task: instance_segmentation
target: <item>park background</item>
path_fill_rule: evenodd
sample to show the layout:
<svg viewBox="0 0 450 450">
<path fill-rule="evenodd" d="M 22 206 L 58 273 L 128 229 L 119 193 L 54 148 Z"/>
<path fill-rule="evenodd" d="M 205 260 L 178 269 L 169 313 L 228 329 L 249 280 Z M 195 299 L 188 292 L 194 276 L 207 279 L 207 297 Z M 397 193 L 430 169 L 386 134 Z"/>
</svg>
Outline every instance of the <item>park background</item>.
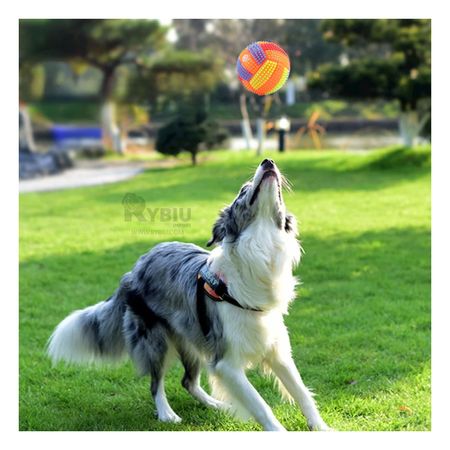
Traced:
<svg viewBox="0 0 450 450">
<path fill-rule="evenodd" d="M 107 298 L 123 273 L 129 270 L 139 255 L 160 241 L 176 239 L 204 245 L 218 210 L 229 202 L 264 154 L 274 158 L 295 187 L 293 192 L 286 195 L 287 206 L 300 218 L 302 243 L 307 253 L 297 273 L 304 283 L 287 319 L 298 364 L 307 384 L 313 387 L 326 420 L 338 430 L 430 430 L 430 275 L 431 47 L 431 20 L 257 20 L 186 19 L 169 21 L 135 20 L 20 20 L 20 140 L 19 144 L 20 200 L 20 428 L 29 430 L 154 429 L 232 430 L 258 428 L 252 423 L 243 425 L 220 413 L 208 411 L 188 398 L 179 385 L 179 367 L 168 380 L 169 399 L 184 420 L 182 426 L 162 425 L 154 421 L 146 380 L 136 380 L 130 364 L 118 369 L 51 368 L 43 350 L 53 327 L 69 312 Z M 234 74 L 237 55 L 249 42 L 265 39 L 275 40 L 290 54 L 292 69 L 288 84 L 271 98 L 258 98 L 244 91 Z M 289 430 L 307 429 L 298 409 L 280 402 L 271 385 L 255 371 L 251 378 Z M 156 221 L 126 221 L 124 198 L 131 193 L 159 214 Z M 279 126 L 282 116 L 290 119 L 286 151 L 277 153 Z M 174 220 L 174 212 L 190 212 L 188 224 Z M 85 184 L 97 186 L 65 190 Z"/>
</svg>

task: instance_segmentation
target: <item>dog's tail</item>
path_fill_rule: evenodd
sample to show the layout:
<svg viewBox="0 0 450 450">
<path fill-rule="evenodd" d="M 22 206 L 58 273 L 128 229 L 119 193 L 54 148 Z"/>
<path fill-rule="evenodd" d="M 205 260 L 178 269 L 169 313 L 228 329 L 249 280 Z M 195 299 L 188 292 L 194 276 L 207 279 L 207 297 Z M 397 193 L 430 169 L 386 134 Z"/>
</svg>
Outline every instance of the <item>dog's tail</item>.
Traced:
<svg viewBox="0 0 450 450">
<path fill-rule="evenodd" d="M 123 334 L 123 318 L 126 306 L 122 285 L 111 298 L 82 310 L 75 311 L 63 320 L 55 329 L 48 342 L 47 352 L 54 363 L 62 360 L 70 363 L 81 364 L 89 364 L 101 362 L 114 362 L 122 359 L 126 354 L 125 340 Z"/>
</svg>

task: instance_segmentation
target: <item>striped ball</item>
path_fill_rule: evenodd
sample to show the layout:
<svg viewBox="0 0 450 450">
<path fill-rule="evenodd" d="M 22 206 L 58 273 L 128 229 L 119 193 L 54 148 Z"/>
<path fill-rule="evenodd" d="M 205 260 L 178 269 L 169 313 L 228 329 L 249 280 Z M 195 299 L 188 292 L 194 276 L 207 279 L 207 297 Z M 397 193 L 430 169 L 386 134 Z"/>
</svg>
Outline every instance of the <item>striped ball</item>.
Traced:
<svg viewBox="0 0 450 450">
<path fill-rule="evenodd" d="M 247 46 L 240 54 L 237 61 L 237 70 L 238 78 L 246 89 L 261 96 L 274 93 L 282 87 L 288 78 L 290 70 L 290 62 L 287 53 L 278 45 L 273 42 L 265 41 L 258 41 Z"/>
</svg>

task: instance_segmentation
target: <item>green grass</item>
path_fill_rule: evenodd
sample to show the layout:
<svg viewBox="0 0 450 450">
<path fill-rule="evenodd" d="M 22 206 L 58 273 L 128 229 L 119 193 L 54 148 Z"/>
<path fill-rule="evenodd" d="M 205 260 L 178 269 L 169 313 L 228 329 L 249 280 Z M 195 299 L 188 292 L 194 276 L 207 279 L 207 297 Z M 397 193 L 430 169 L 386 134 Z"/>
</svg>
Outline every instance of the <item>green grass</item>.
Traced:
<svg viewBox="0 0 450 450">
<path fill-rule="evenodd" d="M 420 164 L 407 164 L 409 153 L 413 160 L 418 152 L 403 151 L 403 157 L 395 157 L 391 167 L 386 163 L 392 152 L 361 154 L 311 151 L 272 155 L 294 186 L 294 192 L 285 194 L 286 205 L 298 216 L 305 255 L 297 272 L 303 283 L 286 319 L 291 337 L 294 356 L 307 385 L 314 389 L 319 407 L 326 421 L 337 430 L 430 430 L 430 214 L 430 167 L 426 157 Z M 241 423 L 225 414 L 207 409 L 188 396 L 180 386 L 182 371 L 179 365 L 173 368 L 167 380 L 168 397 L 174 409 L 184 420 L 180 425 L 161 424 L 156 421 L 146 378 L 138 379 L 130 363 L 118 367 L 90 368 L 59 366 L 53 369 L 44 352 L 46 342 L 55 325 L 73 310 L 87 306 L 105 298 L 115 289 L 122 274 L 130 269 L 139 255 L 160 241 L 177 239 L 205 245 L 218 210 L 232 199 L 243 181 L 250 176 L 259 161 L 251 153 L 215 152 L 196 168 L 183 164 L 174 168 L 150 170 L 129 181 L 106 186 L 20 196 L 20 430 L 256 430 L 260 427 L 253 422 Z M 149 207 L 191 208 L 190 226 L 183 229 L 174 227 L 172 222 L 138 223 L 124 221 L 121 199 L 127 191 L 143 196 Z M 273 408 L 277 417 L 290 430 L 307 430 L 306 422 L 297 408 L 281 401 L 271 382 L 256 372 L 250 372 L 251 380 Z"/>
</svg>

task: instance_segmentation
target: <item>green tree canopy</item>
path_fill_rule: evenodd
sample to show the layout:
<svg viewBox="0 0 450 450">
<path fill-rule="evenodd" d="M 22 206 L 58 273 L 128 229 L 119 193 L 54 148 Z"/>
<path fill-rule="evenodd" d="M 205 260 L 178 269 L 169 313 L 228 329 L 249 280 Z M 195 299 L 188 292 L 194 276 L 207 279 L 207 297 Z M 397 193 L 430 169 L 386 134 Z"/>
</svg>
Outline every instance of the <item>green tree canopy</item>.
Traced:
<svg viewBox="0 0 450 450">
<path fill-rule="evenodd" d="M 103 77 L 99 94 L 103 103 L 101 119 L 105 146 L 111 147 L 120 152 L 123 148 L 123 141 L 120 130 L 116 123 L 116 115 L 113 101 L 117 78 L 118 69 L 126 65 L 135 65 L 137 60 L 141 57 L 148 57 L 165 46 L 166 42 L 166 30 L 157 20 L 86 19 L 41 20 L 27 19 L 19 21 L 19 39 L 20 45 L 19 56 L 22 66 L 46 61 L 62 61 L 70 63 L 75 71 L 82 69 L 83 64 L 97 67 L 102 72 Z"/>
<path fill-rule="evenodd" d="M 38 62 L 56 60 L 71 62 L 80 61 L 100 69 L 104 76 L 101 91 L 102 98 L 109 98 L 113 94 L 115 70 L 122 64 L 132 64 L 142 55 L 148 56 L 165 45 L 166 29 L 155 20 L 89 19 L 39 20 L 28 19 L 19 21 L 20 61 Z"/>
<path fill-rule="evenodd" d="M 320 27 L 321 21 L 316 19 L 177 19 L 173 22 L 179 38 L 176 46 L 181 49 L 197 50 L 207 47 L 212 49 L 234 68 L 237 56 L 250 43 L 259 40 L 272 40 L 277 42 L 289 53 L 293 73 L 302 74 L 309 70 L 326 61 L 337 61 L 342 48 L 341 44 L 326 42 Z"/>
<path fill-rule="evenodd" d="M 143 57 L 138 60 L 137 68 L 129 83 L 129 98 L 154 105 L 171 102 L 184 109 L 189 102 L 197 102 L 204 103 L 206 95 L 211 92 L 220 80 L 222 75 L 223 67 L 222 61 L 207 51 L 201 52 L 193 52 L 185 50 L 173 50 L 161 53 L 156 59 Z"/>
<path fill-rule="evenodd" d="M 330 96 L 341 97 L 349 99 L 398 99 L 402 113 L 400 117 L 400 128 L 406 144 L 410 146 L 428 119 L 428 112 L 420 118 L 422 103 L 428 105 L 431 97 L 431 21 L 423 19 L 403 19 L 393 20 L 389 19 L 371 20 L 347 19 L 345 20 L 324 20 L 322 24 L 324 35 L 329 41 L 341 43 L 347 49 L 348 63 L 343 65 L 327 64 L 320 67 L 309 76 L 309 87 Z"/>
<path fill-rule="evenodd" d="M 369 99 L 382 98 L 399 100 L 402 111 L 416 110 L 418 101 L 431 96 L 431 25 L 429 20 L 363 20 L 350 19 L 346 20 L 324 20 L 322 26 L 325 36 L 333 42 L 339 42 L 350 49 L 350 62 L 346 65 L 326 64 L 310 76 L 309 86 L 313 89 L 319 89 L 331 95 L 353 99 Z M 352 58 L 352 49 L 357 56 Z"/>
</svg>

